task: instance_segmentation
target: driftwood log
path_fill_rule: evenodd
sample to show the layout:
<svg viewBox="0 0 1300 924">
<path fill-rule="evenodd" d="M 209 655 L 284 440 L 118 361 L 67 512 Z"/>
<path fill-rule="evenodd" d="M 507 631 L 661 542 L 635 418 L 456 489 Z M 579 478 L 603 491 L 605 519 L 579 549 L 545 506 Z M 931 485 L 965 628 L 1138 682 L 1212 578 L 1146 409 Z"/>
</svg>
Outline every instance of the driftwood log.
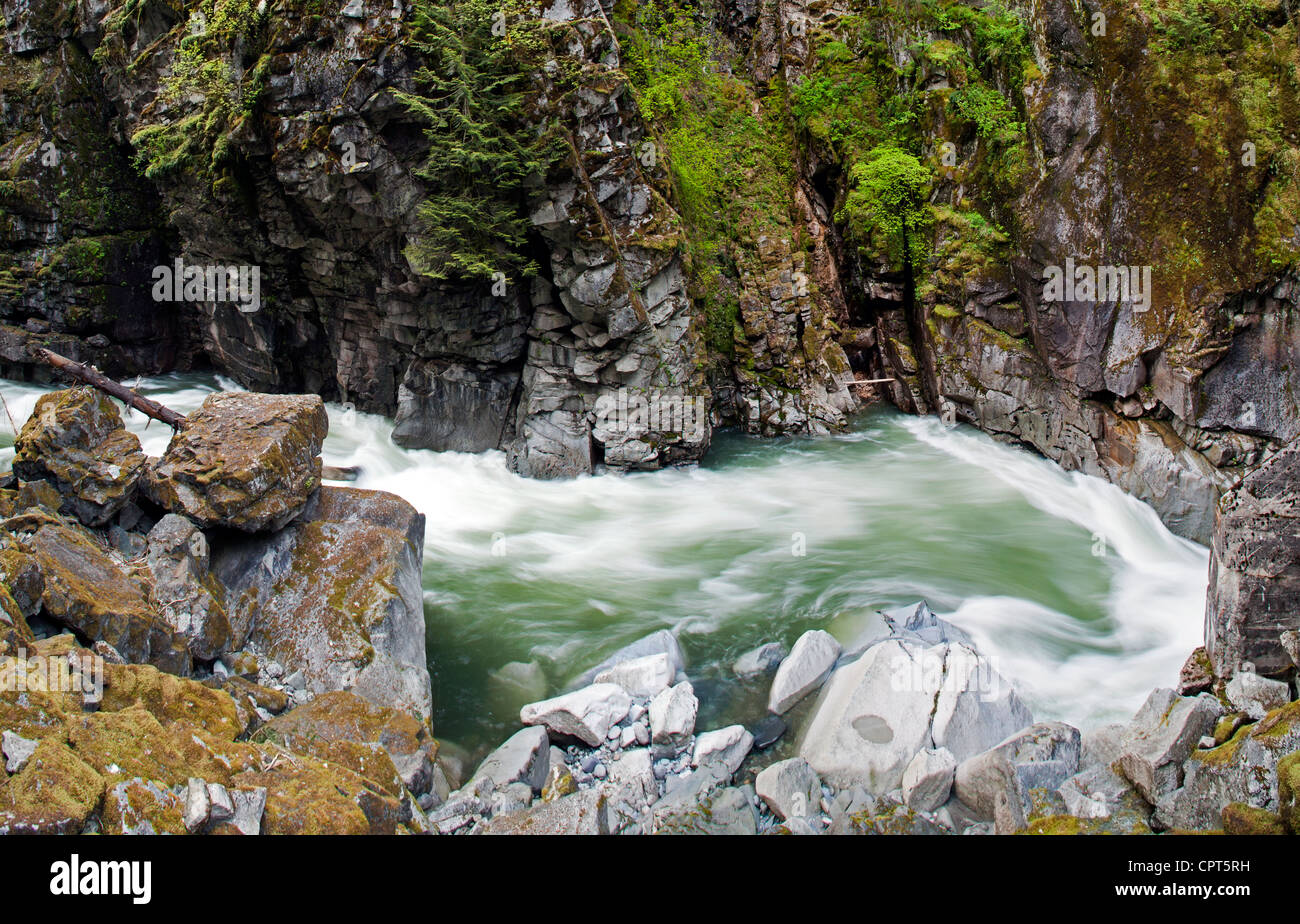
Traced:
<svg viewBox="0 0 1300 924">
<path fill-rule="evenodd" d="M 31 350 L 33 356 L 75 379 L 98 389 L 134 408 L 151 418 L 161 421 L 176 430 L 182 429 L 186 423 L 186 417 L 153 400 L 140 395 L 131 389 L 108 378 L 92 367 L 74 361 L 45 348 L 36 347 Z"/>
</svg>

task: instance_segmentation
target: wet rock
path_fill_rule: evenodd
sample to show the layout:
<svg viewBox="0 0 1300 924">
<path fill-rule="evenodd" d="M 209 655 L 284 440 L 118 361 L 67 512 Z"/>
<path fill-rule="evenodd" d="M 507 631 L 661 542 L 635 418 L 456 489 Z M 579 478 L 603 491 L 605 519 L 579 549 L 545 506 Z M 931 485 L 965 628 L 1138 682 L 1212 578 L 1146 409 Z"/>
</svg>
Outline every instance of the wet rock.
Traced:
<svg viewBox="0 0 1300 924">
<path fill-rule="evenodd" d="M 595 683 L 612 683 L 621 687 L 632 697 L 643 700 L 653 697 L 669 686 L 675 677 L 676 670 L 668 654 L 663 652 L 621 662 L 596 674 Z"/>
<path fill-rule="evenodd" d="M 951 752 L 945 748 L 937 749 L 923 749 L 916 754 L 905 769 L 901 783 L 904 804 L 917 811 L 934 812 L 947 801 L 952 788 L 957 763 Z"/>
<path fill-rule="evenodd" d="M 427 668 L 422 586 L 424 517 L 402 499 L 384 492 L 326 486 L 316 492 L 293 524 L 273 535 L 244 537 L 222 545 L 213 556 L 212 572 L 224 589 L 228 615 L 236 635 L 246 634 L 252 648 L 301 676 L 304 689 L 312 694 L 348 689 L 370 702 L 427 718 L 432 712 L 431 684 Z"/>
<path fill-rule="evenodd" d="M 811 813 L 816 813 L 821 794 L 821 780 L 803 758 L 795 757 L 772 764 L 757 774 L 754 783 L 755 792 L 768 806 L 776 816 L 783 820 L 806 817 Z"/>
<path fill-rule="evenodd" d="M 1078 730 L 1062 722 L 1038 723 L 1018 732 L 988 751 L 967 759 L 957 766 L 953 790 L 955 796 L 984 820 L 994 820 L 997 833 L 1012 833 L 1023 827 L 1031 814 L 1033 790 L 1055 791 L 1080 769 L 1081 738 Z"/>
<path fill-rule="evenodd" d="M 222 588 L 209 577 L 209 551 L 206 537 L 188 519 L 169 513 L 155 525 L 147 537 L 147 566 L 153 581 L 152 596 L 163 616 L 177 633 L 185 637 L 194 656 L 205 661 L 217 659 L 233 648 L 241 647 L 243 640 L 234 637 L 221 598 Z"/>
<path fill-rule="evenodd" d="M 574 692 L 523 707 L 519 715 L 524 725 L 542 725 L 557 735 L 575 737 L 594 748 L 604 741 L 611 727 L 625 718 L 631 705 L 631 699 L 621 687 L 606 683 L 592 685 Z"/>
<path fill-rule="evenodd" d="M 62 506 L 88 526 L 102 526 L 127 505 L 135 495 L 138 480 L 147 462 L 137 437 L 125 429 L 116 405 L 108 396 L 86 385 L 41 396 L 15 443 L 14 471 L 20 478 L 51 481 L 62 497 Z"/>
<path fill-rule="evenodd" d="M 732 672 L 742 679 L 747 679 L 773 672 L 778 669 L 781 663 L 787 657 L 787 652 L 784 646 L 778 642 L 767 643 L 740 656 L 732 666 Z"/>
<path fill-rule="evenodd" d="M 533 791 L 540 794 L 546 782 L 550 767 L 550 745 L 546 730 L 537 726 L 519 731 L 484 759 L 472 777 L 470 785 L 482 778 L 490 779 L 499 788 L 515 782 L 523 782 L 529 785 Z"/>
<path fill-rule="evenodd" d="M 764 750 L 778 741 L 788 729 L 786 722 L 780 716 L 768 715 L 751 726 L 749 730 L 754 739 L 754 747 L 759 750 Z"/>
<path fill-rule="evenodd" d="M 663 691 L 651 700 L 649 707 L 649 716 L 652 750 L 656 757 L 671 757 L 684 750 L 688 745 L 694 730 L 699 707 L 699 702 L 690 683 L 683 682 Z"/>
<path fill-rule="evenodd" d="M 251 393 L 222 393 L 210 395 L 173 438 L 162 458 L 146 471 L 140 487 L 158 505 L 175 513 L 182 513 L 203 526 L 224 526 L 250 533 L 281 529 L 301 513 L 311 493 L 320 486 L 321 466 L 319 451 L 329 426 L 323 402 L 315 395 L 274 395 Z"/>
<path fill-rule="evenodd" d="M 1225 686 L 1224 694 L 1231 706 L 1244 713 L 1252 720 L 1260 720 L 1270 711 L 1286 704 L 1291 699 L 1289 684 L 1261 677 L 1254 673 L 1242 670 L 1237 672 Z"/>
<path fill-rule="evenodd" d="M 725 768 L 730 775 L 737 771 L 752 748 L 754 738 L 742 725 L 733 725 L 725 728 L 697 734 L 691 760 L 692 767 L 698 767 L 716 764 Z"/>
<path fill-rule="evenodd" d="M 1131 723 L 1123 741 L 1119 764 L 1120 770 L 1135 786 L 1145 799 L 1153 805 L 1182 784 L 1183 773 L 1182 764 L 1190 755 L 1201 737 L 1211 731 L 1223 711 L 1219 702 L 1207 693 L 1188 698 L 1178 697 L 1172 690 L 1160 689 L 1152 692 Z"/>
<path fill-rule="evenodd" d="M 819 688 L 830 674 L 841 651 L 841 646 L 830 634 L 820 630 L 812 630 L 801 635 L 777 670 L 769 696 L 768 710 L 778 715 L 787 711 L 805 696 Z"/>
</svg>

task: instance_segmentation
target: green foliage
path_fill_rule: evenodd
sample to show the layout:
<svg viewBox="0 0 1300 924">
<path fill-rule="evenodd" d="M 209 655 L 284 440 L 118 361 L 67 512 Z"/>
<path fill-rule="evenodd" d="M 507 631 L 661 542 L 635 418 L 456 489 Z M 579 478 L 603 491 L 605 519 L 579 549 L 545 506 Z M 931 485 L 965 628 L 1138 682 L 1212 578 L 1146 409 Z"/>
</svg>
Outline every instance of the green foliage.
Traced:
<svg viewBox="0 0 1300 924">
<path fill-rule="evenodd" d="M 219 175 L 229 159 L 229 138 L 243 120 L 252 116 L 265 87 L 268 59 L 261 55 L 254 66 L 244 71 L 235 51 L 254 52 L 267 19 L 265 11 L 259 12 L 254 0 L 203 0 L 188 21 L 176 27 L 182 34 L 172 66 L 172 74 L 165 79 L 159 94 L 162 101 L 182 109 L 193 106 L 189 101 L 198 97 L 197 111 L 192 110 L 175 121 L 148 125 L 136 131 L 131 140 L 136 150 L 135 165 L 152 180 L 190 168 L 210 181 Z M 113 33 L 121 33 L 129 17 L 142 15 L 149 0 L 129 0 L 104 20 Z M 101 47 L 105 50 L 114 46 L 108 40 Z"/>
<path fill-rule="evenodd" d="M 737 241 L 753 241 L 763 235 L 788 235 L 794 178 L 788 108 L 782 85 L 757 101 L 749 85 L 731 74 L 730 49 L 714 35 L 705 13 L 679 0 L 650 0 L 636 4 L 624 3 L 615 9 L 621 31 L 622 59 L 641 113 L 649 123 L 669 171 L 675 197 L 686 226 L 695 298 L 703 305 L 705 338 L 715 353 L 732 353 L 740 311 L 734 288 L 738 270 L 730 253 Z"/>
<path fill-rule="evenodd" d="M 912 155 L 896 147 L 882 146 L 875 149 L 862 161 L 854 165 L 850 172 L 850 191 L 837 218 L 844 221 L 857 240 L 870 243 L 878 250 L 886 250 L 895 263 L 910 262 L 914 268 L 922 265 L 929 253 L 934 217 L 928 203 L 933 176 L 929 168 Z"/>
<path fill-rule="evenodd" d="M 430 150 L 417 174 L 429 184 L 430 194 L 417 209 L 417 233 L 405 253 L 418 272 L 435 279 L 487 279 L 499 272 L 533 274 L 537 269 L 523 252 L 529 223 L 524 212 L 524 182 L 543 170 L 549 157 L 549 137 L 540 140 L 530 134 L 520 117 L 528 76 L 517 64 L 519 49 L 504 36 L 493 35 L 493 18 L 500 6 L 487 0 L 459 0 L 451 4 L 420 0 L 411 30 L 414 47 L 425 57 L 416 78 L 418 92 L 397 95 L 424 124 Z"/>
</svg>

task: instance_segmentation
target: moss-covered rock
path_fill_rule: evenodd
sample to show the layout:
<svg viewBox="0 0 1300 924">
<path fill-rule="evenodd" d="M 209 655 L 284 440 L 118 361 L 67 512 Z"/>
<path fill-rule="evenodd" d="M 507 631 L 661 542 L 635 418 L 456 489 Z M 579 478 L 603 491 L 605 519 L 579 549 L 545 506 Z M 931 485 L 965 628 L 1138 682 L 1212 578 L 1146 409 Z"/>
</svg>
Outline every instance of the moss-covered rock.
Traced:
<svg viewBox="0 0 1300 924">
<path fill-rule="evenodd" d="M 276 395 L 249 393 L 220 393 L 207 397 L 201 407 L 187 417 L 186 426 L 174 436 L 164 456 L 146 472 L 141 486 L 150 499 L 171 512 L 186 515 L 201 525 L 228 527 L 248 532 L 280 529 L 300 513 L 312 492 L 319 487 L 321 472 L 320 449 L 329 427 L 323 402 L 315 395 Z"/>
<path fill-rule="evenodd" d="M 1222 824 L 1224 833 L 1230 835 L 1284 835 L 1286 831 L 1282 819 L 1275 813 L 1236 801 L 1223 807 L 1222 814 Z"/>
<path fill-rule="evenodd" d="M 137 437 L 125 428 L 113 399 L 88 385 L 42 395 L 16 440 L 13 470 L 20 478 L 48 480 L 60 491 L 64 508 L 89 526 L 101 526 L 131 501 L 146 460 Z"/>
<path fill-rule="evenodd" d="M 1279 761 L 1277 769 L 1279 798 L 1278 803 L 1278 810 L 1284 824 L 1291 834 L 1300 834 L 1300 750 Z"/>
<path fill-rule="evenodd" d="M 192 660 L 185 637 L 179 634 L 161 617 L 130 568 L 98 541 L 92 533 L 74 523 L 48 519 L 37 524 L 27 543 L 44 576 L 43 605 L 48 616 L 93 640 L 104 640 L 131 662 L 151 663 L 171 673 L 186 675 L 192 670 Z M 5 522 L 12 527 L 24 525 L 12 518 Z"/>
<path fill-rule="evenodd" d="M 105 834 L 187 834 L 183 822 L 184 802 L 177 793 L 152 781 L 137 777 L 114 784 L 105 791 L 101 816 L 101 831 Z"/>
<path fill-rule="evenodd" d="M 65 744 L 52 738 L 42 740 L 24 768 L 0 787 L 0 832 L 53 833 L 79 833 L 90 817 L 99 807 L 105 788 L 105 780 L 96 770 Z"/>
<path fill-rule="evenodd" d="M 268 791 L 262 830 L 264 834 L 339 834 L 394 833 L 403 822 L 401 802 L 375 789 L 362 778 L 347 768 L 314 758 L 286 754 L 266 770 L 242 773 L 233 778 L 233 784 L 241 788 L 263 787 Z"/>
<path fill-rule="evenodd" d="M 168 674 L 148 665 L 109 665 L 105 666 L 104 688 L 101 709 L 106 712 L 123 710 L 139 704 L 161 723 L 184 721 L 202 728 L 211 735 L 231 742 L 244 730 L 235 703 L 226 692 L 213 689 L 197 681 Z"/>
</svg>

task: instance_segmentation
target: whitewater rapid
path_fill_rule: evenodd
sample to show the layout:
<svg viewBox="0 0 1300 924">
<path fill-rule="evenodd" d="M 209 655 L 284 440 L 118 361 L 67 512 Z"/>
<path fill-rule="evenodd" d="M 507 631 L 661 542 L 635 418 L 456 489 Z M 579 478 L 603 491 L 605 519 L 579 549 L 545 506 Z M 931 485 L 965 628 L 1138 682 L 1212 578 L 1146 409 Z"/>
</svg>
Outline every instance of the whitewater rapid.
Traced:
<svg viewBox="0 0 1300 924">
<path fill-rule="evenodd" d="M 723 689 L 730 683 L 727 665 L 744 650 L 774 638 L 789 645 L 807 628 L 825 628 L 847 645 L 865 631 L 875 610 L 925 597 L 937 612 L 967 630 L 1042 719 L 1059 718 L 1084 727 L 1129 717 L 1153 687 L 1174 684 L 1182 661 L 1201 641 L 1208 551 L 1165 530 L 1151 508 L 1101 480 L 1074 473 L 970 429 L 881 410 L 862 416 L 851 433 L 824 438 L 761 440 L 723 433 L 703 465 L 693 468 L 546 482 L 515 477 L 501 452 L 468 454 L 405 450 L 391 443 L 391 420 L 330 404 L 331 430 L 323 453 L 327 463 L 360 467 L 358 486 L 399 493 L 427 516 L 424 585 L 437 728 L 468 743 L 490 742 L 517 724 L 517 703 L 501 696 L 489 676 L 508 661 L 537 662 L 551 692 L 619 646 L 661 627 L 679 632 L 694 680 Z M 214 389 L 236 387 L 216 377 L 166 376 L 141 382 L 141 390 L 184 413 Z M 29 415 L 42 387 L 5 381 L 0 388 L 18 425 Z M 168 428 L 133 413 L 127 421 L 152 456 L 165 450 Z M 10 434 L 0 450 L 0 463 L 12 455 Z"/>
</svg>

